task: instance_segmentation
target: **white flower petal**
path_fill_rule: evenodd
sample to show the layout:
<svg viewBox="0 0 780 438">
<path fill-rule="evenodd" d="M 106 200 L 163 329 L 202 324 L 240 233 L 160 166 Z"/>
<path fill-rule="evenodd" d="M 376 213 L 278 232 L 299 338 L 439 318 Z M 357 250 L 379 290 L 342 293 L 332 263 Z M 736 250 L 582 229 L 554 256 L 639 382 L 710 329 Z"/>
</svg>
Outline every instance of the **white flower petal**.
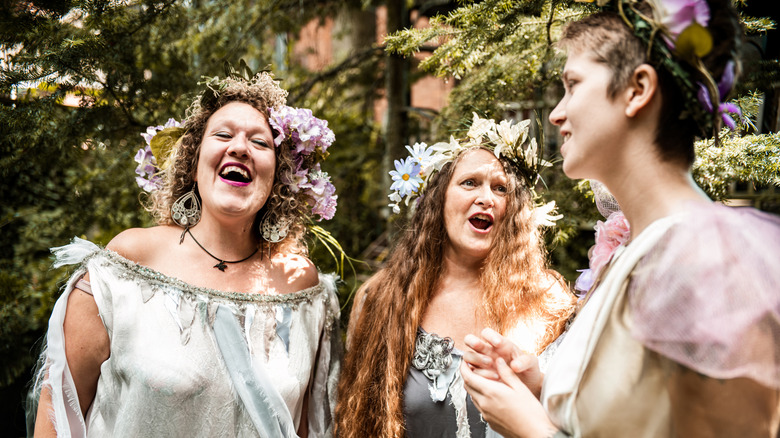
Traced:
<svg viewBox="0 0 780 438">
<path fill-rule="evenodd" d="M 556 209 L 555 200 L 541 206 L 538 206 L 533 209 L 532 215 L 534 223 L 538 226 L 555 226 L 555 222 L 563 218 L 563 214 L 554 215 L 550 214 Z"/>
</svg>

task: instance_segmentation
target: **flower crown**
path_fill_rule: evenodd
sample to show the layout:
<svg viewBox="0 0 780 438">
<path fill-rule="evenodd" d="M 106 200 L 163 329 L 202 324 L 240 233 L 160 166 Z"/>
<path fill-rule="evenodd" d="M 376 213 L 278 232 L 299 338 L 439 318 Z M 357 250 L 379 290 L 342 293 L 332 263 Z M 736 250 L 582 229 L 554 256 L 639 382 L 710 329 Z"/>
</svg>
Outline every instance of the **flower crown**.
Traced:
<svg viewBox="0 0 780 438">
<path fill-rule="evenodd" d="M 671 74 L 682 93 L 686 112 L 697 124 L 704 135 L 717 134 L 722 122 L 732 130 L 737 128 L 732 114 L 742 118 L 741 109 L 732 103 L 723 102 L 734 85 L 735 65 L 733 61 L 728 62 L 721 76 L 717 81 L 701 60 L 712 51 L 713 45 L 712 33 L 708 27 L 711 17 L 710 8 L 706 0 L 613 0 L 596 0 L 598 6 L 616 9 L 627 25 L 639 39 L 647 44 L 647 59 L 656 62 Z M 637 6 L 642 3 L 649 5 L 652 11 L 651 17 L 642 13 Z M 591 3 L 595 0 L 577 0 L 575 1 Z"/>
<path fill-rule="evenodd" d="M 309 216 L 317 220 L 330 219 L 334 216 L 337 203 L 334 187 L 327 172 L 322 171 L 320 165 L 329 156 L 327 150 L 335 140 L 335 134 L 328 127 L 327 121 L 314 117 L 311 110 L 291 107 L 283 105 L 274 105 L 269 109 L 269 124 L 275 131 L 274 146 L 289 148 L 293 162 L 293 177 L 289 180 L 283 178 L 282 183 L 288 186 L 292 193 L 300 194 L 303 202 L 310 211 Z M 181 123 L 172 118 L 164 125 L 148 127 L 145 133 L 141 133 L 147 144 L 136 153 L 135 160 L 138 164 L 136 182 L 144 191 L 151 192 L 161 188 L 162 182 L 159 173 L 169 165 L 168 158 L 175 147 L 177 147 L 185 131 Z M 249 78 L 243 77 L 228 66 L 228 77 L 223 79 L 211 78 L 206 82 L 207 88 L 193 106 L 207 106 L 214 103 L 223 89 L 237 82 L 244 82 L 250 86 L 269 87 L 270 74 L 263 72 L 251 77 L 251 71 L 242 64 Z M 281 97 L 287 94 L 280 89 Z"/>
<path fill-rule="evenodd" d="M 440 142 L 429 146 L 424 143 L 416 143 L 412 146 L 405 146 L 410 153 L 407 158 L 395 161 L 395 169 L 389 172 L 393 180 L 388 197 L 391 201 L 390 206 L 394 214 L 400 214 L 402 204 L 413 208 L 423 195 L 428 183 L 433 175 L 442 169 L 445 163 L 450 162 L 466 150 L 481 147 L 492 151 L 497 158 L 505 158 L 513 164 L 531 192 L 534 202 L 538 204 L 534 209 L 534 221 L 539 226 L 553 226 L 555 222 L 564 216 L 551 214 L 555 209 L 555 201 L 544 204 L 536 202 L 541 198 L 535 193 L 534 187 L 539 179 L 539 172 L 545 167 L 550 167 L 551 163 L 543 159 L 535 138 L 529 138 L 530 119 L 516 123 L 506 120 L 497 123 L 491 119 L 483 119 L 473 112 L 473 120 L 465 139 L 460 141 L 451 136 L 449 142 Z"/>
</svg>

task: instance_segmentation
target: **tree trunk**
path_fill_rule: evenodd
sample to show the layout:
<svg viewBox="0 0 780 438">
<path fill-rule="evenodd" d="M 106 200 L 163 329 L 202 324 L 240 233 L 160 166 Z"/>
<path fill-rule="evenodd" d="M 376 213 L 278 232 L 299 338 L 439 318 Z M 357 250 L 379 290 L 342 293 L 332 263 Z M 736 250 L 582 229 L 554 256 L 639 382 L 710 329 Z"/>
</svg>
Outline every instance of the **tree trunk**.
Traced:
<svg viewBox="0 0 780 438">
<path fill-rule="evenodd" d="M 384 186 L 389 188 L 392 182 L 388 172 L 394 168 L 393 162 L 405 155 L 405 145 L 407 141 L 407 115 L 406 111 L 409 101 L 409 63 L 402 56 L 387 53 L 386 61 L 385 96 L 387 100 L 387 108 L 384 119 L 383 127 L 385 143 L 385 152 L 383 160 L 384 180 Z M 408 13 L 405 0 L 387 0 L 387 33 L 391 34 L 408 26 Z"/>
</svg>

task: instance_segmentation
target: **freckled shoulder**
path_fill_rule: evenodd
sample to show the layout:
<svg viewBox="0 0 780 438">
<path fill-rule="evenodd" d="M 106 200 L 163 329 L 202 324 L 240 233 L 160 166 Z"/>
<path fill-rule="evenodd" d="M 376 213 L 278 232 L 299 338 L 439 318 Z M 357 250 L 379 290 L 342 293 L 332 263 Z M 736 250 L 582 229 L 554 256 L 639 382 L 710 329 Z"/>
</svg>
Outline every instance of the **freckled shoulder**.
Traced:
<svg viewBox="0 0 780 438">
<path fill-rule="evenodd" d="M 110 241 L 106 248 L 117 253 L 127 259 L 143 265 L 153 258 L 156 252 L 160 250 L 161 242 L 170 241 L 172 235 L 176 230 L 166 226 L 158 226 L 149 228 L 134 228 L 128 229 L 120 233 Z"/>
<path fill-rule="evenodd" d="M 319 283 L 319 277 L 318 272 L 314 264 L 307 258 L 301 255 L 289 254 L 279 254 L 274 257 L 274 264 L 278 266 L 280 270 L 279 274 L 284 275 L 286 286 L 284 292 L 293 292 L 298 291 L 315 286 Z"/>
</svg>

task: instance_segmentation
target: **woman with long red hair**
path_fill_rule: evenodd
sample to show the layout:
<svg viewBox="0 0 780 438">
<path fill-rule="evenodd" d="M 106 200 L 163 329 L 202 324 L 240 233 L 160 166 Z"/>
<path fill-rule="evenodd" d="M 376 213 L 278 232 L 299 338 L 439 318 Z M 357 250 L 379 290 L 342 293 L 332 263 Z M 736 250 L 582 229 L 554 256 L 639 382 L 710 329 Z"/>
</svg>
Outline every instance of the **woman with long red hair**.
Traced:
<svg viewBox="0 0 780 438">
<path fill-rule="evenodd" d="M 536 157 L 536 144 L 527 137 L 528 122 L 499 124 L 476 116 L 466 141 L 439 143 L 428 148 L 423 144 L 414 145 L 409 158 L 397 162 L 390 199 L 398 204 L 412 205 L 414 212 L 384 267 L 361 287 L 355 298 L 348 331 L 347 352 L 339 385 L 336 432 L 339 437 L 445 436 L 484 437 L 488 428 L 465 392 L 459 370 L 465 335 L 488 327 L 511 338 L 525 350 L 539 355 L 561 333 L 573 307 L 574 297 L 561 283 L 559 275 L 546 268 L 539 228 L 542 223 L 550 224 L 546 208 L 533 209 L 534 195 L 531 188 L 542 160 Z"/>
</svg>

